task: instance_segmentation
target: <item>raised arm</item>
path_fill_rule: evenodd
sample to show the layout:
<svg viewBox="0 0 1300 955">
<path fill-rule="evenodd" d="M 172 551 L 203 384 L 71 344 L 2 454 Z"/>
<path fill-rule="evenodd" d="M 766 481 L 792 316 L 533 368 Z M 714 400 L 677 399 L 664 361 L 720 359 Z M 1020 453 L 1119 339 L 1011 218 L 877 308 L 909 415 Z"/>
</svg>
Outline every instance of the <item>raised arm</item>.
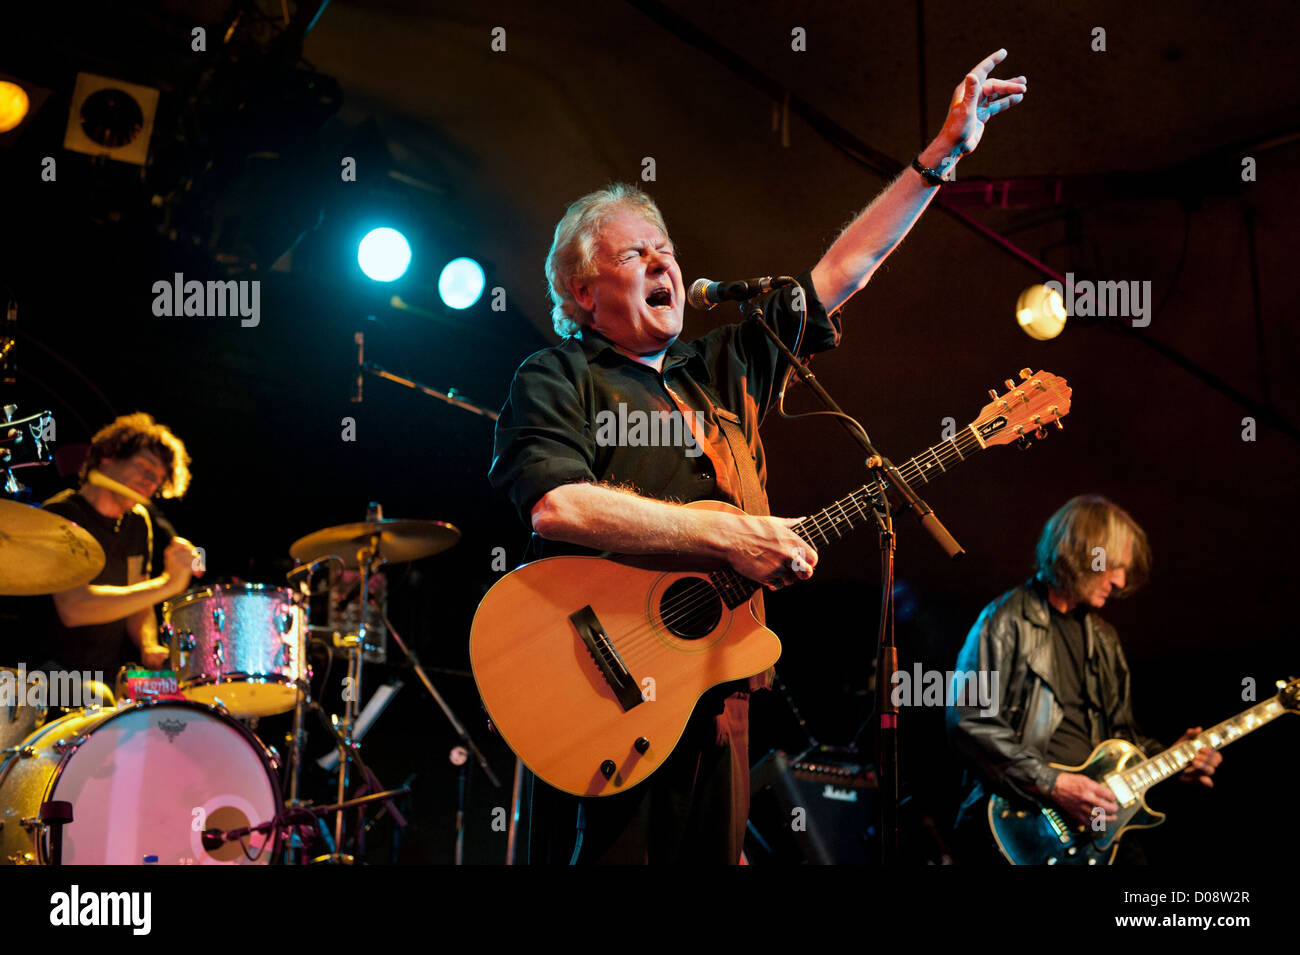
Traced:
<svg viewBox="0 0 1300 955">
<path fill-rule="evenodd" d="M 828 313 L 833 313 L 868 282 L 874 272 L 906 235 L 939 189 L 909 166 L 846 228 L 812 271 L 814 286 Z M 1024 75 L 1010 80 L 989 79 L 989 74 L 1008 54 L 1001 49 L 980 62 L 955 89 L 943 129 L 918 157 L 921 164 L 947 177 L 960 158 L 976 149 L 988 119 L 1021 101 L 1028 87 Z"/>
</svg>

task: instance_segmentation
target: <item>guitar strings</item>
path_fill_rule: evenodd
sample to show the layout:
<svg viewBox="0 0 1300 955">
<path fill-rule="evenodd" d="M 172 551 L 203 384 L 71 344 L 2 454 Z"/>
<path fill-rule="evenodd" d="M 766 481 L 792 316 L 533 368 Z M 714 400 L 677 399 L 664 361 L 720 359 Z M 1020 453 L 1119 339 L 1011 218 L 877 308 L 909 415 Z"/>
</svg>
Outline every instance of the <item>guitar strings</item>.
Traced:
<svg viewBox="0 0 1300 955">
<path fill-rule="evenodd" d="M 831 542 L 827 529 L 835 530 L 837 540 L 845 536 L 839 529 L 840 522 L 832 514 L 833 509 L 838 509 L 844 523 L 848 523 L 850 529 L 856 529 L 844 508 L 845 501 L 853 506 L 864 522 L 870 517 L 862 502 L 863 498 L 873 496 L 877 491 L 879 482 L 871 482 L 825 508 L 818 514 L 791 528 L 811 544 L 811 533 L 819 533 L 825 544 Z M 695 595 L 668 601 L 661 608 L 661 620 L 668 629 L 715 600 L 725 599 L 715 578 L 730 577 L 735 580 L 723 583 L 723 589 L 739 583 L 752 593 L 759 586 L 729 569 L 709 574 L 709 586 L 696 589 Z M 614 648 L 625 660 L 646 644 L 646 635 L 658 639 L 653 620 L 644 625 L 626 633 L 616 643 L 611 636 L 610 641 Z M 918 477 L 923 477 L 929 483 L 925 468 L 917 462 L 927 453 L 939 464 L 941 471 L 946 470 L 935 449 L 952 444 L 959 461 L 966 459 L 955 437 L 909 460 L 899 470 L 909 483 Z M 978 443 L 968 428 L 963 431 L 961 438 L 967 450 L 974 450 Z M 906 473 L 910 467 L 915 473 Z"/>
<path fill-rule="evenodd" d="M 746 588 L 761 589 L 759 585 L 728 568 L 708 575 L 708 586 L 696 589 L 696 594 L 669 601 L 660 607 L 660 619 L 663 629 L 669 629 L 716 600 L 726 601 L 715 580 L 719 576 L 728 575 L 743 583 Z M 976 437 L 975 430 L 989 421 L 977 421 L 962 430 L 959 435 L 933 446 L 904 463 L 899 472 L 909 484 L 919 476 L 929 483 L 928 471 L 919 461 L 928 453 L 943 473 L 947 470 L 935 449 L 943 448 L 947 456 L 949 444 L 960 462 L 966 459 L 965 451 L 981 450 L 988 446 Z M 652 618 L 616 638 L 607 634 L 609 645 L 630 671 L 633 659 L 645 647 L 660 642 L 659 627 Z M 820 533 L 825 543 L 831 542 L 825 528 L 835 530 L 838 540 L 844 537 L 827 507 L 818 513 L 827 515 L 826 520 L 816 515 L 792 528 L 797 533 L 806 528 Z M 843 502 L 848 500 L 865 520 L 866 514 L 858 498 L 877 494 L 879 481 L 873 481 L 844 498 L 833 503 L 850 527 L 854 527 L 844 511 Z M 1042 389 L 1049 400 L 1056 397 L 1054 382 L 1052 390 Z M 1036 422 L 1040 428 L 1048 423 Z M 1043 396 L 1035 396 L 1040 404 Z M 799 534 L 810 543 L 809 537 Z M 1027 408 L 1016 408 L 1023 413 Z"/>
<path fill-rule="evenodd" d="M 708 574 L 706 587 L 694 588 L 692 594 L 668 601 L 661 606 L 660 618 L 663 628 L 669 629 L 715 601 L 725 599 L 723 591 L 739 583 L 751 592 L 747 599 L 761 586 L 728 568 Z M 827 544 L 832 542 L 827 530 L 834 530 L 837 541 L 845 536 L 838 525 L 848 523 L 850 531 L 856 528 L 845 509 L 845 503 L 849 504 L 863 521 L 870 520 L 870 515 L 862 502 L 878 493 L 879 481 L 874 481 L 863 486 L 792 528 L 802 538 L 812 544 L 811 536 L 815 533 Z M 898 470 L 909 484 L 917 478 L 924 478 L 926 484 L 934 467 L 920 464 L 920 460 L 928 454 L 943 472 L 948 470 L 936 449 L 942 449 L 949 462 L 958 464 L 966 458 L 966 452 L 979 450 L 982 446 L 968 426 L 961 434 L 928 449 L 905 463 Z M 642 648 L 660 642 L 657 626 L 652 619 L 616 637 L 606 634 L 610 644 L 629 669 Z M 720 586 L 717 578 L 734 577 Z M 831 512 L 837 508 L 842 518 L 836 519 Z"/>
</svg>

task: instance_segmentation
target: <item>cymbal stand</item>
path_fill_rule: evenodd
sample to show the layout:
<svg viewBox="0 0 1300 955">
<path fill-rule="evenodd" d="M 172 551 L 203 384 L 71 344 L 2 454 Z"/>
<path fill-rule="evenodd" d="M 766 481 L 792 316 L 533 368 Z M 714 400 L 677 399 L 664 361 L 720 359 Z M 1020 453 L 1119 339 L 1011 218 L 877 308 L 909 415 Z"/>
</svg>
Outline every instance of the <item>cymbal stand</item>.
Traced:
<svg viewBox="0 0 1300 955">
<path fill-rule="evenodd" d="M 337 728 L 330 726 L 336 737 L 339 748 L 337 803 L 343 803 L 346 799 L 350 764 L 355 759 L 360 767 L 359 751 L 352 734 L 359 711 L 362 688 L 363 652 L 366 639 L 365 602 L 359 615 L 357 634 L 338 638 L 339 642 L 347 650 L 347 675 L 344 682 L 344 716 Z M 372 534 L 365 545 L 357 550 L 357 559 L 361 575 L 360 592 L 364 600 L 368 593 L 370 575 L 382 561 L 377 559 L 380 540 L 379 534 Z M 337 863 L 345 860 L 342 852 L 344 825 L 344 812 L 341 808 L 335 815 L 334 832 L 334 851 L 330 860 Z M 382 789 L 375 780 L 375 790 Z M 367 771 L 363 771 L 363 776 L 371 776 Z M 396 807 L 392 808 L 396 819 Z"/>
<path fill-rule="evenodd" d="M 299 798 L 305 734 L 305 710 L 311 703 L 311 692 L 310 679 L 304 679 L 302 689 L 295 703 L 292 734 L 288 746 L 290 762 L 289 791 L 286 803 L 290 810 L 301 808 Z M 331 561 L 343 563 L 340 557 L 329 555 L 315 561 L 296 567 L 287 574 L 288 579 L 305 571 L 305 575 L 299 583 L 295 601 L 301 610 L 302 632 L 299 655 L 304 670 L 308 667 L 309 652 L 311 576 L 318 567 Z M 294 864 L 289 861 L 300 855 L 304 845 L 299 830 L 294 826 L 284 844 L 282 861 L 286 864 Z"/>
</svg>

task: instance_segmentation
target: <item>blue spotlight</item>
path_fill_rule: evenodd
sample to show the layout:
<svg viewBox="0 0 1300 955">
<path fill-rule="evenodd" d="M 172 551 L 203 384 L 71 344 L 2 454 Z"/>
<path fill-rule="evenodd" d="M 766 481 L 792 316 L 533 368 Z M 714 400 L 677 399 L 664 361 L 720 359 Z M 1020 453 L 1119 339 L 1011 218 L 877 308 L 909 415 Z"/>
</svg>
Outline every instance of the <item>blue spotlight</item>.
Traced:
<svg viewBox="0 0 1300 955">
<path fill-rule="evenodd" d="M 363 272 L 374 281 L 390 282 L 399 278 L 407 271 L 411 258 L 411 248 L 405 237 L 395 229 L 385 227 L 371 230 L 360 242 L 358 250 L 358 262 Z"/>
<path fill-rule="evenodd" d="M 481 266 L 472 258 L 460 257 L 449 262 L 442 271 L 439 280 L 438 286 L 440 297 L 446 306 L 456 309 L 466 309 L 475 304 L 482 295 L 485 285 L 485 273 Z"/>
</svg>

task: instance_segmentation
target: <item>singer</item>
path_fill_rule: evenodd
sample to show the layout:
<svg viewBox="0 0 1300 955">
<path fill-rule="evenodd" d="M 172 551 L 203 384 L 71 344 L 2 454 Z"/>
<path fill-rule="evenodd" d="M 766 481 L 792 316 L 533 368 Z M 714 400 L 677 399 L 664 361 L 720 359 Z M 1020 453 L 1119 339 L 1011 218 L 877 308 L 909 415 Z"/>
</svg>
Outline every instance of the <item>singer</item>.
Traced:
<svg viewBox="0 0 1300 955">
<path fill-rule="evenodd" d="M 95 434 L 88 455 L 79 472 L 80 489 L 60 492 L 44 504 L 46 509 L 78 523 L 94 536 L 104 549 L 107 563 L 92 583 L 54 594 L 44 647 L 34 648 L 33 659 L 46 659 L 43 669 L 102 671 L 110 680 L 121 666 L 136 660 L 153 670 L 163 667 L 169 652 L 158 643 L 154 605 L 187 590 L 198 554 L 189 542 L 176 536 L 165 520 L 157 519 L 134 498 L 181 498 L 190 483 L 189 456 L 181 440 L 146 413 L 121 416 Z M 163 569 L 154 577 L 152 565 L 155 546 L 163 551 Z M 108 489 L 115 483 L 133 494 Z"/>
<path fill-rule="evenodd" d="M 528 357 L 517 371 L 497 424 L 490 479 L 533 530 L 526 559 L 569 553 L 659 554 L 727 564 L 740 574 L 771 589 L 812 577 L 817 552 L 789 528 L 801 519 L 768 517 L 765 458 L 758 430 L 789 369 L 753 320 L 714 329 L 692 343 L 680 342 L 686 295 L 682 275 L 663 216 L 650 196 L 631 186 L 616 184 L 576 200 L 559 222 L 546 263 L 555 330 L 565 341 Z M 766 673 L 745 683 L 719 686 L 702 698 L 673 754 L 646 782 L 619 795 L 575 801 L 535 780 L 533 787 L 529 862 L 637 863 L 737 863 L 741 855 L 749 802 L 748 693 L 770 682 Z M 1022 100 L 1027 81 L 989 79 L 1007 52 L 1001 49 L 978 64 L 955 90 L 941 133 L 849 226 L 812 269 L 797 276 L 802 289 L 785 288 L 757 298 L 769 323 L 801 359 L 837 346 L 841 336 L 840 310 L 904 238 L 958 160 L 977 147 L 988 119 Z M 595 440 L 595 416 L 622 403 L 651 414 L 679 412 L 692 426 L 704 456 L 690 457 L 674 446 L 607 446 Z M 745 515 L 689 510 L 678 505 L 702 499 L 723 500 L 745 509 Z M 762 617 L 761 593 L 754 609 Z"/>
</svg>

